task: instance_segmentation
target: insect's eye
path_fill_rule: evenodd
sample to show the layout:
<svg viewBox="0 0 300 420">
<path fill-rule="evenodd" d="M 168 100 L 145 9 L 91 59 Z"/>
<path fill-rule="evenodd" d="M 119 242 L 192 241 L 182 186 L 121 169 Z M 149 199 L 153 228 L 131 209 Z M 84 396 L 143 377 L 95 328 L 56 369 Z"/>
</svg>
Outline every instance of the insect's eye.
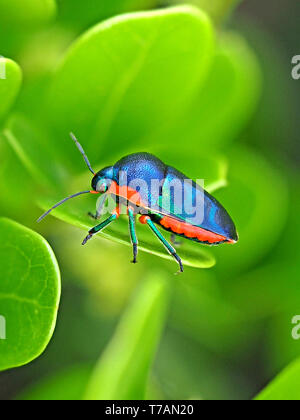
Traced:
<svg viewBox="0 0 300 420">
<path fill-rule="evenodd" d="M 108 187 L 105 181 L 101 180 L 99 180 L 97 184 L 96 190 L 100 193 L 105 193 L 108 189 Z"/>
</svg>

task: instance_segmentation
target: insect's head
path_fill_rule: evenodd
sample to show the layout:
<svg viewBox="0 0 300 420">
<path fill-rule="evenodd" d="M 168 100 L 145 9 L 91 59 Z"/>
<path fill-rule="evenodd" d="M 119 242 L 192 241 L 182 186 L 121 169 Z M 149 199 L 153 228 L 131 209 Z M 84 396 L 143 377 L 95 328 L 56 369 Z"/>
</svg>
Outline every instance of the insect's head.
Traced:
<svg viewBox="0 0 300 420">
<path fill-rule="evenodd" d="M 92 180 L 92 189 L 97 192 L 100 193 L 106 193 L 110 186 L 113 178 L 113 167 L 106 167 L 94 175 L 93 179 Z"/>
</svg>

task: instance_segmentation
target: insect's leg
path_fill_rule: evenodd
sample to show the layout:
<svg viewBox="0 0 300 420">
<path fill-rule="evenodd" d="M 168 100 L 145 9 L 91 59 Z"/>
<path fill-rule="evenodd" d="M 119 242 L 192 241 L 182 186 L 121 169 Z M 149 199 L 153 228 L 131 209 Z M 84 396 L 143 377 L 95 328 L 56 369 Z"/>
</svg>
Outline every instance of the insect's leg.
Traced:
<svg viewBox="0 0 300 420">
<path fill-rule="evenodd" d="M 135 220 L 135 215 L 133 209 L 130 207 L 128 207 L 129 224 L 129 228 L 130 236 L 133 247 L 133 261 L 132 261 L 134 264 L 137 263 L 138 245 L 138 241 L 136 233 Z"/>
<path fill-rule="evenodd" d="M 103 194 L 100 199 L 97 205 L 96 214 L 94 214 L 90 212 L 87 214 L 95 220 L 97 220 L 102 216 L 102 212 L 107 199 L 109 199 L 108 198 L 107 194 Z"/>
<path fill-rule="evenodd" d="M 156 236 L 163 244 L 167 250 L 174 258 L 178 263 L 180 268 L 180 272 L 184 271 L 183 265 L 181 259 L 178 255 L 175 249 L 164 237 L 152 221 L 150 217 L 148 216 L 141 216 L 140 220 L 142 224 L 148 224 L 148 225 Z"/>
<path fill-rule="evenodd" d="M 82 244 L 83 245 L 85 245 L 94 235 L 98 233 L 104 229 L 110 224 L 118 218 L 120 213 L 120 210 L 117 208 L 112 215 L 101 223 L 90 230 L 88 235 L 84 240 Z"/>
</svg>

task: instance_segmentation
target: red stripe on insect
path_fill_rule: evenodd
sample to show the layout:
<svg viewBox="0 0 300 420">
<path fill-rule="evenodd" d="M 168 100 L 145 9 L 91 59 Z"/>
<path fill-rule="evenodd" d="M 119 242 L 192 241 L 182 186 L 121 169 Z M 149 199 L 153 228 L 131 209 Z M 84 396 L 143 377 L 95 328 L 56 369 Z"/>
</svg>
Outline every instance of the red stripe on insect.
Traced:
<svg viewBox="0 0 300 420">
<path fill-rule="evenodd" d="M 142 215 L 139 219 L 140 223 L 143 224 L 147 224 L 148 221 L 151 220 L 149 216 L 145 215 Z"/>
<path fill-rule="evenodd" d="M 160 220 L 160 224 L 167 229 L 170 229 L 174 233 L 183 235 L 188 238 L 192 239 L 197 239 L 202 242 L 207 242 L 211 244 L 227 241 L 227 238 L 221 235 L 216 234 L 212 232 L 199 227 L 194 226 L 184 222 L 181 222 L 170 217 L 164 217 Z"/>
<path fill-rule="evenodd" d="M 146 206 L 142 201 L 139 193 L 135 190 L 127 186 L 120 186 L 114 181 L 112 181 L 112 183 L 109 189 L 108 193 L 111 194 L 115 195 L 119 197 L 123 198 L 136 206 L 143 207 L 145 208 Z"/>
</svg>

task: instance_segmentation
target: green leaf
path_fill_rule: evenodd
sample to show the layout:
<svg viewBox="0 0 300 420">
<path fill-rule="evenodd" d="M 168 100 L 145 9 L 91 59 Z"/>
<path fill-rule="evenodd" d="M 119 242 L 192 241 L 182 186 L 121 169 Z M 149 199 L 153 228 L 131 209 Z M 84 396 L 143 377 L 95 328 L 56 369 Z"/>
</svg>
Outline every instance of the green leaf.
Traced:
<svg viewBox="0 0 300 420">
<path fill-rule="evenodd" d="M 200 92 L 192 112 L 191 135 L 198 139 L 204 150 L 210 150 L 214 148 L 225 150 L 228 143 L 236 139 L 253 115 L 257 105 L 260 94 L 261 86 L 261 75 L 259 65 L 253 52 L 245 40 L 236 33 L 223 33 L 221 36 L 215 59 L 208 78 L 203 88 Z"/>
<path fill-rule="evenodd" d="M 3 136 L 6 141 L 14 151 L 28 173 L 37 184 L 41 184 L 47 188 L 51 188 L 55 187 L 56 192 L 65 180 L 66 176 L 63 165 L 59 165 L 59 161 L 56 154 L 56 150 L 52 148 L 46 133 L 35 127 L 21 114 L 14 114 L 7 122 L 6 126 L 3 132 Z"/>
<path fill-rule="evenodd" d="M 70 25 L 80 29 L 85 29 L 105 19 L 118 14 L 133 11 L 142 10 L 146 10 L 156 4 L 156 0 L 117 0 L 109 1 L 89 0 L 88 7 L 86 5 L 82 0 L 63 0 L 65 1 L 60 1 L 58 13 L 58 20 L 65 25 Z"/>
<path fill-rule="evenodd" d="M 256 400 L 266 401 L 289 401 L 294 400 L 296 401 L 300 399 L 300 359 L 298 359 L 288 367 L 270 384 L 256 397 Z"/>
<path fill-rule="evenodd" d="M 29 26 L 33 24 L 42 23 L 47 22 L 55 16 L 56 10 L 56 5 L 55 0 L 0 0 L 0 13 L 2 22 L 4 22 L 6 26 L 12 25 L 16 26 L 25 24 Z"/>
<path fill-rule="evenodd" d="M 234 33 L 223 33 L 220 38 L 212 66 L 207 79 L 202 88 L 198 90 L 196 96 L 187 113 L 177 120 L 175 124 L 155 134 L 157 139 L 160 143 L 181 144 L 184 140 L 184 148 L 192 155 L 197 154 L 208 155 L 214 150 L 221 150 L 225 152 L 228 144 L 237 138 L 252 116 L 257 104 L 261 89 L 261 75 L 257 59 L 244 39 Z"/>
<path fill-rule="evenodd" d="M 117 152 L 121 155 L 131 144 L 145 146 L 143 138 L 156 131 L 158 127 L 175 120 L 183 111 L 191 101 L 196 90 L 201 86 L 208 71 L 214 49 L 214 37 L 212 25 L 208 17 L 196 8 L 188 6 L 183 6 L 156 11 L 135 13 L 119 16 L 104 22 L 84 34 L 72 47 L 55 75 L 49 94 L 45 115 L 45 120 L 52 131 L 52 145 L 60 150 L 62 155 L 68 155 L 68 162 L 77 162 L 77 154 L 67 137 L 69 131 L 73 130 L 85 145 L 86 151 L 92 161 L 97 163 L 105 156 L 111 156 Z"/>
<path fill-rule="evenodd" d="M 189 2 L 198 6 L 203 10 L 204 10 L 210 15 L 218 22 L 224 20 L 234 9 L 242 0 L 189 0 Z M 172 3 L 176 2 L 180 2 L 180 0 L 172 0 Z"/>
<path fill-rule="evenodd" d="M 122 318 L 115 334 L 102 356 L 94 372 L 87 388 L 86 399 L 90 400 L 137 399 L 144 399 L 145 395 L 149 372 L 159 341 L 165 321 L 168 299 L 168 290 L 167 283 L 158 273 L 154 273 L 142 284 L 129 307 Z"/>
<path fill-rule="evenodd" d="M 0 371 L 26 364 L 36 358 L 43 352 L 50 340 L 54 330 L 60 296 L 60 278 L 59 269 L 54 254 L 47 242 L 36 233 L 12 221 L 1 218 L 0 223 L 0 228 L 2 240 L 0 246 L 1 281 L 0 286 L 0 314 L 6 319 L 6 340 L 0 340 Z"/>
<path fill-rule="evenodd" d="M 289 199 L 286 182 L 282 174 L 258 153 L 244 147 L 236 147 L 228 151 L 228 156 L 230 163 L 228 181 L 228 188 L 217 192 L 215 196 L 225 207 L 232 217 L 236 224 L 240 239 L 237 245 L 215 248 L 214 253 L 221 262 L 216 268 L 224 279 L 228 273 L 231 279 L 235 279 L 233 273 L 250 268 L 264 257 L 274 245 L 280 236 L 286 223 Z"/>
<path fill-rule="evenodd" d="M 19 91 L 21 85 L 22 75 L 20 67 L 13 61 L 2 57 L 0 57 L 0 120 L 6 115 L 13 103 Z"/>
<path fill-rule="evenodd" d="M 92 367 L 84 365 L 80 365 L 78 366 L 74 366 L 62 372 L 57 373 L 41 381 L 27 390 L 16 398 L 16 400 L 43 401 L 53 401 L 57 400 L 62 401 L 73 401 L 82 400 L 84 393 L 92 372 Z"/>
<path fill-rule="evenodd" d="M 0 132 L 0 183 L 1 187 L 0 204 L 0 214 L 4 216 L 8 216 L 13 219 L 22 221 L 23 224 L 32 223 L 32 210 L 33 212 L 32 198 L 35 193 L 31 180 L 21 162 L 16 157 L 15 153 L 5 141 Z M 15 191 L 16 185 L 22 185 L 22 188 L 18 188 L 18 193 L 12 193 Z"/>
</svg>

